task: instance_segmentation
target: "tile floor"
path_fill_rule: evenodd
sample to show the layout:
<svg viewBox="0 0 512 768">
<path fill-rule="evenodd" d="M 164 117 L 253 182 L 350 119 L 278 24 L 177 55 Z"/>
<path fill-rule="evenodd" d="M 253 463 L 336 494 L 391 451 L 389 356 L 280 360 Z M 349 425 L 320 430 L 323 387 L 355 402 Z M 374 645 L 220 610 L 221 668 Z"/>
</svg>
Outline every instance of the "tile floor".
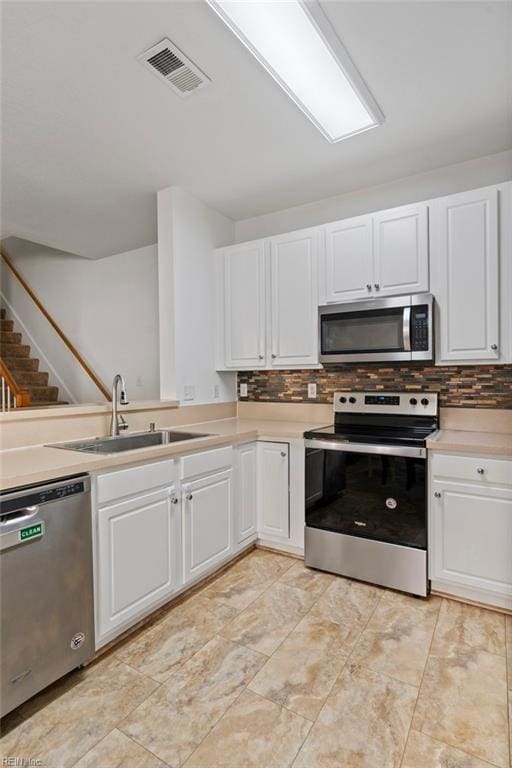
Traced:
<svg viewBox="0 0 512 768">
<path fill-rule="evenodd" d="M 33 758 L 49 768 L 178 768 L 474 768 L 509 768 L 512 712 L 512 617 L 435 597 L 423 601 L 394 592 L 307 569 L 299 560 L 255 549 L 206 586 L 119 645 L 86 669 L 76 672 L 25 704 L 5 719 L 0 758 Z"/>
</svg>

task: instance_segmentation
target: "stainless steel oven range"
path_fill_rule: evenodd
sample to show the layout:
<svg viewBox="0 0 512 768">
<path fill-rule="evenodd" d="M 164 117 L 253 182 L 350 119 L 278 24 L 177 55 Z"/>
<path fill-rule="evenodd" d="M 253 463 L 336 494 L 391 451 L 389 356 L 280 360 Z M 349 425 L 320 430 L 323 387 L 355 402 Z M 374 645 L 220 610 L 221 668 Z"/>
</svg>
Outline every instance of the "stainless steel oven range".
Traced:
<svg viewBox="0 0 512 768">
<path fill-rule="evenodd" d="M 305 433 L 306 459 L 305 475 L 306 493 L 305 562 L 307 566 L 423 596 L 428 593 L 427 563 L 427 464 L 426 439 L 437 429 L 438 411 L 437 394 L 429 392 L 339 392 L 334 394 L 334 424 Z"/>
</svg>

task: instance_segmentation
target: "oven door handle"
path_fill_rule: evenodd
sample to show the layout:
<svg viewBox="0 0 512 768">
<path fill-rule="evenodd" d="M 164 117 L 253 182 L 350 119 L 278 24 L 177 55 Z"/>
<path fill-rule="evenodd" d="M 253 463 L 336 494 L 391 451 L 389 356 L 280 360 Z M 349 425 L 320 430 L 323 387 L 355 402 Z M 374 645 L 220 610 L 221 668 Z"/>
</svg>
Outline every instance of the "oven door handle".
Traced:
<svg viewBox="0 0 512 768">
<path fill-rule="evenodd" d="M 411 334 L 410 330 L 411 320 L 411 306 L 406 306 L 408 307 L 404 307 L 403 316 L 403 345 L 404 351 L 409 352 L 411 351 Z"/>
<path fill-rule="evenodd" d="M 354 443 L 339 441 L 332 441 L 312 438 L 310 439 L 305 439 L 305 447 L 326 450 L 332 450 L 340 452 L 376 454 L 426 459 L 426 448 L 407 446 L 396 446 L 358 443 Z"/>
</svg>

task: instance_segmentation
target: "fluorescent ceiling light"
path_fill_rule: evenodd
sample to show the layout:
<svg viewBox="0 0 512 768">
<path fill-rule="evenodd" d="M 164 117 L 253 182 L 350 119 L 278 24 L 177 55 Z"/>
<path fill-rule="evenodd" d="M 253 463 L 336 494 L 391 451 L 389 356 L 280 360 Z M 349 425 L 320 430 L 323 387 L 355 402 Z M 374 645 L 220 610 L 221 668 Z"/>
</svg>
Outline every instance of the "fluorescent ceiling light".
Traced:
<svg viewBox="0 0 512 768">
<path fill-rule="evenodd" d="M 330 142 L 335 142 L 378 125 L 385 119 L 318 3 L 312 0 L 206 0 L 211 6 Z"/>
</svg>

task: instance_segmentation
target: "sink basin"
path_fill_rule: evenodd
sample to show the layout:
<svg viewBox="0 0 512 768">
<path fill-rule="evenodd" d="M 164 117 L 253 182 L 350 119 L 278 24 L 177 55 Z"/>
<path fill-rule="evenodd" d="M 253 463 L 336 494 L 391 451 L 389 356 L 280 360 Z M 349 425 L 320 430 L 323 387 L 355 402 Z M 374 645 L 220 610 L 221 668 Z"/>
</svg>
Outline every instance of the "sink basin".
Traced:
<svg viewBox="0 0 512 768">
<path fill-rule="evenodd" d="M 64 449 L 68 449 L 91 453 L 108 454 L 135 450 L 154 446 L 171 444 L 179 442 L 183 442 L 206 437 L 211 435 L 204 433 L 195 433 L 176 430 L 162 429 L 150 432 L 136 433 L 111 437 L 104 437 L 87 440 L 56 444 L 49 446 Z"/>
</svg>

